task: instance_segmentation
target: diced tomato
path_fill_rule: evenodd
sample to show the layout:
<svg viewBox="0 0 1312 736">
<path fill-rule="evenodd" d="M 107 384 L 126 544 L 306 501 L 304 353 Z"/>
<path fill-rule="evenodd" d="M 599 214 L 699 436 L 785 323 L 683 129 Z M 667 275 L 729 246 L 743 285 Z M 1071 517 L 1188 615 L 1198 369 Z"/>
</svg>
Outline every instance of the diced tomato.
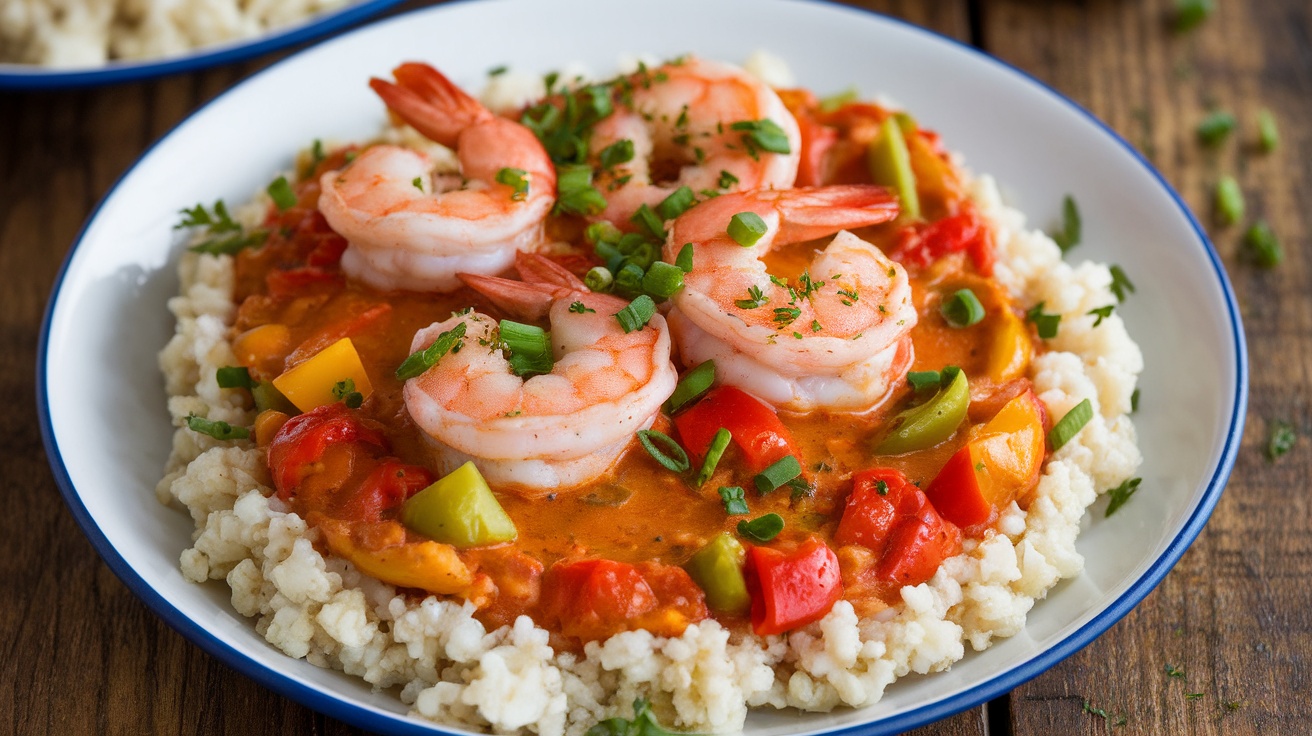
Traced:
<svg viewBox="0 0 1312 736">
<path fill-rule="evenodd" d="M 837 129 L 822 124 L 808 114 L 797 117 L 801 138 L 798 173 L 795 182 L 795 186 L 818 186 L 826 182 L 826 162 L 840 135 Z"/>
<path fill-rule="evenodd" d="M 899 585 L 916 585 L 929 579 L 945 559 L 961 550 L 961 534 L 955 525 L 945 522 L 923 492 L 908 480 L 900 471 L 890 468 L 875 468 L 853 474 L 853 492 L 849 495 L 834 541 L 842 545 L 857 544 L 871 550 L 879 559 L 875 575 L 881 580 Z"/>
<path fill-rule="evenodd" d="M 387 444 L 379 426 L 375 422 L 360 418 L 340 403 L 332 403 L 289 419 L 275 435 L 268 449 L 268 463 L 279 498 L 289 500 L 304 477 L 330 446 L 341 443 L 365 443 L 386 450 Z"/>
<path fill-rule="evenodd" d="M 919 223 L 902 229 L 899 233 L 899 240 L 890 256 L 902 263 L 925 267 L 947 254 L 965 251 L 976 271 L 984 276 L 992 276 L 994 253 L 991 230 L 973 205 L 966 203 L 957 213 L 930 223 Z"/>
<path fill-rule="evenodd" d="M 744 575 L 751 601 L 751 618 L 753 629 L 758 635 L 779 634 L 821 619 L 842 596 L 841 572 L 836 554 L 820 538 L 810 537 L 791 553 L 767 547 L 748 547 Z"/>
<path fill-rule="evenodd" d="M 800 461 L 802 457 L 789 431 L 779 419 L 773 408 L 738 388 L 726 385 L 714 388 L 692 406 L 674 417 L 673 421 L 685 449 L 700 464 L 716 432 L 723 427 L 730 431 L 734 443 L 743 453 L 753 472 L 758 472 L 787 455 L 792 455 Z"/>
<path fill-rule="evenodd" d="M 607 559 L 585 559 L 558 563 L 548 570 L 542 584 L 541 613 L 545 624 L 566 636 L 583 641 L 600 640 L 626 630 L 646 629 L 657 635 L 677 636 L 691 623 L 708 616 L 702 591 L 681 568 L 650 562 L 636 566 Z"/>
<path fill-rule="evenodd" d="M 382 512 L 398 506 L 412 495 L 432 484 L 436 479 L 432 473 L 424 467 L 403 463 L 393 458 L 387 458 L 381 462 L 352 494 L 341 509 L 341 518 L 356 521 L 377 521 L 382 519 Z"/>
<path fill-rule="evenodd" d="M 292 296 L 309 287 L 319 284 L 331 284 L 341 282 L 343 278 L 340 273 L 325 270 L 319 267 L 307 266 L 290 269 L 270 271 L 265 278 L 269 295 L 276 297 L 287 297 Z"/>
<path fill-rule="evenodd" d="M 294 366 L 316 354 L 339 340 L 360 334 L 373 327 L 391 314 L 393 306 L 385 301 L 371 306 L 349 318 L 330 323 L 306 339 L 289 354 L 285 361 L 287 365 Z"/>
</svg>

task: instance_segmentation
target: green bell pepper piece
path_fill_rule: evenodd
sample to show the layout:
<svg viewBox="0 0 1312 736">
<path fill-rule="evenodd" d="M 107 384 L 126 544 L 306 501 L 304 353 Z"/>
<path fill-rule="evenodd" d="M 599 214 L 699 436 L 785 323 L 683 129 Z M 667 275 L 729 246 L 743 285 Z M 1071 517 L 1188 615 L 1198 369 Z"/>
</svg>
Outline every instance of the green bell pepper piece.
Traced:
<svg viewBox="0 0 1312 736">
<path fill-rule="evenodd" d="M 911 165 L 909 152 L 902 128 L 897 119 L 891 116 L 882 122 L 878 136 L 867 147 L 867 164 L 874 183 L 892 188 L 899 197 L 902 214 L 911 219 L 919 219 L 920 208 L 916 185 L 916 178 Z"/>
<path fill-rule="evenodd" d="M 875 448 L 876 454 L 887 455 L 901 454 L 934 446 L 951 437 L 966 415 L 970 400 L 969 386 L 964 371 L 958 371 L 948 386 L 939 390 L 929 401 L 898 414 L 899 421 L 891 432 Z"/>
<path fill-rule="evenodd" d="M 461 548 L 483 546 L 513 540 L 517 535 L 516 528 L 472 462 L 466 463 L 408 499 L 402 507 L 402 521 L 408 527 L 435 540 Z"/>
<path fill-rule="evenodd" d="M 742 570 L 745 559 L 745 551 L 742 545 L 727 532 L 722 532 L 694 554 L 685 567 L 692 578 L 705 592 L 707 605 L 717 612 L 740 615 L 747 613 L 751 605 Z"/>
</svg>

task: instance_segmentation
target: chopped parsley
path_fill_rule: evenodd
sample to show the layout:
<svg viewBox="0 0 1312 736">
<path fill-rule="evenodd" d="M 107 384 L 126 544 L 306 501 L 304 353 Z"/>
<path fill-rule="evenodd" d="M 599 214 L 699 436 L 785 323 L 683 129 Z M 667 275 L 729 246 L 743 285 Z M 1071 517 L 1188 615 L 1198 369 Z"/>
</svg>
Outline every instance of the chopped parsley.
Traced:
<svg viewBox="0 0 1312 736">
<path fill-rule="evenodd" d="M 1061 229 L 1050 235 L 1063 253 L 1078 245 L 1081 239 L 1082 229 L 1081 217 L 1076 203 L 1072 196 L 1068 194 L 1064 197 L 1062 210 L 1063 214 Z"/>
<path fill-rule="evenodd" d="M 787 326 L 800 317 L 801 313 L 800 309 L 793 307 L 778 307 L 773 310 L 773 319 L 777 327 L 780 328 Z"/>
<path fill-rule="evenodd" d="M 195 228 L 204 228 L 205 239 L 189 247 L 189 251 L 214 255 L 231 255 L 250 247 L 261 245 L 267 237 L 267 232 L 260 230 L 254 230 L 248 233 L 243 230 L 242 226 L 231 218 L 224 202 L 220 199 L 215 202 L 211 211 L 199 204 L 192 208 L 179 211 L 183 216 L 174 229 Z"/>
<path fill-rule="evenodd" d="M 596 309 L 589 308 L 581 301 L 573 301 L 569 307 L 569 311 L 573 313 L 583 314 L 586 313 L 595 313 Z"/>
<path fill-rule="evenodd" d="M 1086 313 L 1087 315 L 1096 317 L 1093 327 L 1098 327 L 1104 319 L 1110 317 L 1114 310 L 1115 305 L 1105 305 L 1105 306 L 1093 309 Z"/>
<path fill-rule="evenodd" d="M 738 177 L 726 170 L 721 170 L 717 182 L 717 187 L 721 189 L 729 189 L 740 182 Z"/>
<path fill-rule="evenodd" d="M 1057 336 L 1059 324 L 1061 320 L 1061 314 L 1049 314 L 1042 311 L 1046 303 L 1041 301 L 1026 312 L 1026 319 L 1035 325 L 1040 339 L 1051 339 Z"/>
<path fill-rule="evenodd" d="M 736 300 L 735 305 L 742 309 L 753 309 L 761 306 L 769 301 L 759 286 L 753 285 L 748 288 L 748 292 L 749 298 Z"/>
<path fill-rule="evenodd" d="M 362 405 L 364 398 L 362 394 L 356 390 L 355 382 L 351 377 L 335 383 L 332 389 L 332 394 L 336 399 L 340 400 L 349 408 L 353 409 L 358 408 Z"/>
<path fill-rule="evenodd" d="M 585 736 L 675 736 L 675 732 L 671 732 L 660 725 L 651 710 L 649 701 L 642 697 L 634 701 L 634 716 L 632 720 L 619 717 L 610 718 L 599 722 L 586 731 Z"/>
<path fill-rule="evenodd" d="M 1129 500 L 1138 490 L 1142 480 L 1141 478 L 1136 477 L 1128 479 L 1115 488 L 1107 492 L 1110 500 L 1104 514 L 1104 518 L 1109 517 Z"/>
</svg>

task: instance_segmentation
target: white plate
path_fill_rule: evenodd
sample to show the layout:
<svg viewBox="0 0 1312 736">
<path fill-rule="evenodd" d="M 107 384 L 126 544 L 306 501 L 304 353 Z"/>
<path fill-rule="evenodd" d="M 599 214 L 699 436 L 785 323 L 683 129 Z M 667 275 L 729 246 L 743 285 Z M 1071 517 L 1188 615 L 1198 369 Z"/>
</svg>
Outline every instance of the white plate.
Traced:
<svg viewBox="0 0 1312 736">
<path fill-rule="evenodd" d="M 160 58 L 114 61 L 99 66 L 67 67 L 48 67 L 24 64 L 0 63 L 0 88 L 31 89 L 49 89 L 90 86 L 147 79 L 239 61 L 322 36 L 383 11 L 402 0 L 362 0 L 332 11 L 321 13 L 289 25 L 273 29 L 259 36 L 206 46 L 183 53 Z"/>
<path fill-rule="evenodd" d="M 433 726 L 406 717 L 400 700 L 352 679 L 281 655 L 230 608 L 223 585 L 191 585 L 178 573 L 178 554 L 190 544 L 191 519 L 158 504 L 152 491 L 167 455 L 171 431 L 154 357 L 174 329 L 164 301 L 176 292 L 177 210 L 221 197 L 239 202 L 292 162 L 293 153 L 315 138 L 348 139 L 371 136 L 384 119 L 383 108 L 364 82 L 406 59 L 428 60 L 472 87 L 495 65 L 544 72 L 577 58 L 598 71 L 610 70 L 621 53 L 635 51 L 666 57 L 691 51 L 734 61 L 765 47 L 789 61 L 801 83 L 823 93 L 857 85 L 865 94 L 882 93 L 902 103 L 978 170 L 995 174 L 1010 201 L 1041 224 L 1056 221 L 1062 194 L 1074 193 L 1084 217 L 1084 242 L 1070 257 L 1120 263 L 1139 289 L 1119 310 L 1145 354 L 1141 409 L 1135 419 L 1144 456 L 1142 490 L 1110 521 L 1098 511 L 1087 515 L 1079 545 L 1087 570 L 1036 603 L 1025 631 L 959 663 L 946 673 L 899 681 L 875 707 L 822 714 L 753 714 L 747 730 L 761 734 L 843 731 L 893 733 L 941 718 L 1009 690 L 1081 648 L 1123 616 L 1158 583 L 1202 528 L 1234 463 L 1247 402 L 1246 357 L 1236 302 L 1214 251 L 1178 196 L 1129 145 L 1079 107 L 1020 72 L 951 40 L 892 19 L 831 5 L 768 0 L 667 0 L 639 14 L 629 4 L 595 0 L 495 0 L 451 5 L 407 14 L 324 43 L 261 72 L 203 108 L 155 145 L 105 198 L 68 259 L 47 315 L 38 374 L 43 431 L 53 468 L 73 512 L 111 568 L 164 619 L 208 652 L 271 688 L 333 716 L 376 731 L 431 734 Z"/>
</svg>

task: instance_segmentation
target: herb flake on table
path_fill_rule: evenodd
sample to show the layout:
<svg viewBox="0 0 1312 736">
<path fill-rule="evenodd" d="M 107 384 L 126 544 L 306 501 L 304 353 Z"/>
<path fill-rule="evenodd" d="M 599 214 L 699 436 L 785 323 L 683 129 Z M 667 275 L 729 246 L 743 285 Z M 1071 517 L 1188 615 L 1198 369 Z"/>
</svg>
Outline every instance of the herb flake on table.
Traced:
<svg viewBox="0 0 1312 736">
<path fill-rule="evenodd" d="M 1265 452 L 1268 460 L 1273 462 L 1293 449 L 1297 441 L 1297 432 L 1291 423 L 1281 420 L 1276 420 L 1270 424 Z"/>
</svg>

